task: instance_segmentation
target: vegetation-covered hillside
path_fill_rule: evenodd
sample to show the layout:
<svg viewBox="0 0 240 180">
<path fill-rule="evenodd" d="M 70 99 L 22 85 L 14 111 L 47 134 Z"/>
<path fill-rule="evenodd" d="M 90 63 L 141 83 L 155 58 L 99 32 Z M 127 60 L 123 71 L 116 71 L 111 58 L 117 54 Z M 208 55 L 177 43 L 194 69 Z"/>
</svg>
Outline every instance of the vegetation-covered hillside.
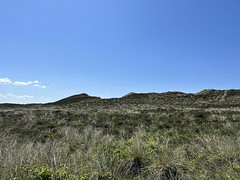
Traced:
<svg viewBox="0 0 240 180">
<path fill-rule="evenodd" d="M 236 179 L 240 179 L 240 90 L 205 90 L 195 94 L 188 94 L 180 92 L 152 93 L 130 93 L 121 98 L 103 99 L 83 94 L 72 96 L 53 103 L 21 105 L 13 104 L 0 104 L 0 179 L 104 179 Z"/>
</svg>

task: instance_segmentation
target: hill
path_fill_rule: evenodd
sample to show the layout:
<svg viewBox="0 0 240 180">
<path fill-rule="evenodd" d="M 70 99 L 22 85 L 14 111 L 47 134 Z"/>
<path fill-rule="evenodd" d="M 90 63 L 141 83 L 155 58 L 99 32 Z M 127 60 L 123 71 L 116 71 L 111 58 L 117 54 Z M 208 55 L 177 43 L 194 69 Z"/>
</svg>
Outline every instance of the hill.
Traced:
<svg viewBox="0 0 240 180">
<path fill-rule="evenodd" d="M 81 93 L 83 94 L 75 95 L 71 96 L 60 100 L 53 103 L 53 104 L 58 105 L 62 105 L 60 104 L 64 105 L 65 104 L 76 103 L 85 101 L 85 102 L 98 100 L 102 99 L 99 97 L 89 96 L 89 95 L 85 93 Z"/>
</svg>

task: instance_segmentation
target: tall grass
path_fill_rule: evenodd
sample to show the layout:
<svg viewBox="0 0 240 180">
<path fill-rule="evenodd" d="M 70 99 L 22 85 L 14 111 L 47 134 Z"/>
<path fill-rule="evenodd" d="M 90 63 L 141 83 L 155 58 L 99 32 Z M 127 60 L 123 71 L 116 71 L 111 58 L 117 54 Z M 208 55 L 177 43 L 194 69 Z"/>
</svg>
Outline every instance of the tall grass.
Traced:
<svg viewBox="0 0 240 180">
<path fill-rule="evenodd" d="M 224 133 L 219 132 L 196 134 L 190 130 L 188 134 L 183 134 L 175 129 L 161 130 L 153 133 L 145 130 L 142 126 L 136 129 L 132 136 L 124 136 L 124 133 L 116 136 L 105 134 L 100 130 L 89 126 L 80 131 L 76 128 L 64 127 L 58 129 L 58 137 L 54 138 L 49 138 L 44 141 L 35 141 L 31 139 L 26 140 L 21 139 L 17 136 L 11 136 L 1 135 L 0 148 L 0 179 L 4 180 L 15 179 L 40 179 L 44 180 L 51 179 L 57 179 L 61 180 L 70 179 L 145 179 L 153 180 L 162 179 L 240 179 L 240 130 L 235 128 L 230 123 L 228 129 L 232 132 L 228 136 L 224 128 Z"/>
</svg>

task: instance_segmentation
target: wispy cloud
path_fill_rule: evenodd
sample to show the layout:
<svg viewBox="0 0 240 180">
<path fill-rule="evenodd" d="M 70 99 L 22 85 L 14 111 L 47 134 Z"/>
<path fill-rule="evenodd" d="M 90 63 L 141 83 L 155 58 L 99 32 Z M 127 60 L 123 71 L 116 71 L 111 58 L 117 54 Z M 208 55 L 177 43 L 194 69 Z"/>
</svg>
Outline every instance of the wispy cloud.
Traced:
<svg viewBox="0 0 240 180">
<path fill-rule="evenodd" d="M 8 78 L 0 78 L 0 84 L 12 84 L 12 81 Z"/>
<path fill-rule="evenodd" d="M 27 82 L 23 82 L 17 81 L 12 83 L 15 85 L 20 86 L 25 86 L 32 85 L 34 83 L 31 81 Z"/>
<path fill-rule="evenodd" d="M 7 94 L 0 94 L 0 99 L 14 98 L 19 99 L 31 99 L 35 97 L 31 95 L 17 95 L 9 93 Z"/>
<path fill-rule="evenodd" d="M 45 88 L 47 87 L 44 85 L 36 84 L 32 85 L 35 87 L 39 87 L 44 89 Z"/>
<path fill-rule="evenodd" d="M 33 81 L 12 81 L 11 79 L 7 78 L 0 78 L 0 84 L 5 84 L 19 86 L 32 86 L 36 87 L 43 88 L 43 89 L 47 87 L 46 86 L 41 84 L 42 83 L 37 80 Z"/>
</svg>

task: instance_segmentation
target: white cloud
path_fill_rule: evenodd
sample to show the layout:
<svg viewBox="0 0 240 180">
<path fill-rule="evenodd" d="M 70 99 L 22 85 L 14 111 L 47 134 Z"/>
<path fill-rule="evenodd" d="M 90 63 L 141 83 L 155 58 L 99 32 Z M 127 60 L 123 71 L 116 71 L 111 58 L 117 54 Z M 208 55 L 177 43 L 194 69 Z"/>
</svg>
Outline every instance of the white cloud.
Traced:
<svg viewBox="0 0 240 180">
<path fill-rule="evenodd" d="M 8 97 L 15 97 L 15 95 L 9 93 L 5 95 Z"/>
<path fill-rule="evenodd" d="M 16 96 L 17 99 L 30 99 L 34 98 L 34 96 L 28 95 L 23 95 L 21 96 Z"/>
<path fill-rule="evenodd" d="M 0 93 L 0 104 L 3 103 L 15 103 L 20 104 L 37 103 L 44 103 L 54 101 L 50 98 L 48 97 L 41 95 L 43 96 L 36 96 L 32 94 L 23 94 L 7 93 Z"/>
<path fill-rule="evenodd" d="M 36 80 L 32 83 L 34 84 L 38 84 L 41 83 L 37 80 Z"/>
<path fill-rule="evenodd" d="M 42 87 L 42 86 L 38 84 L 35 84 L 32 86 L 37 87 Z"/>
<path fill-rule="evenodd" d="M 0 78 L 0 84 L 6 84 L 18 86 L 32 86 L 42 88 L 46 88 L 46 86 L 41 84 L 42 83 L 37 80 L 33 81 L 13 81 L 8 78 Z"/>
<path fill-rule="evenodd" d="M 32 85 L 34 83 L 31 81 L 27 82 L 23 82 L 17 81 L 12 83 L 14 84 L 12 85 L 16 85 L 23 86 Z"/>
<path fill-rule="evenodd" d="M 8 98 L 11 97 L 9 98 L 23 99 L 31 99 L 35 97 L 31 95 L 16 95 L 9 93 L 4 95 L 2 94 L 0 94 L 0 97 L 4 97 L 4 99 Z"/>
<path fill-rule="evenodd" d="M 12 84 L 12 81 L 8 78 L 0 78 L 0 84 Z"/>
<path fill-rule="evenodd" d="M 44 85 L 36 84 L 32 85 L 35 87 L 39 87 L 44 89 L 45 88 L 47 87 Z"/>
</svg>

